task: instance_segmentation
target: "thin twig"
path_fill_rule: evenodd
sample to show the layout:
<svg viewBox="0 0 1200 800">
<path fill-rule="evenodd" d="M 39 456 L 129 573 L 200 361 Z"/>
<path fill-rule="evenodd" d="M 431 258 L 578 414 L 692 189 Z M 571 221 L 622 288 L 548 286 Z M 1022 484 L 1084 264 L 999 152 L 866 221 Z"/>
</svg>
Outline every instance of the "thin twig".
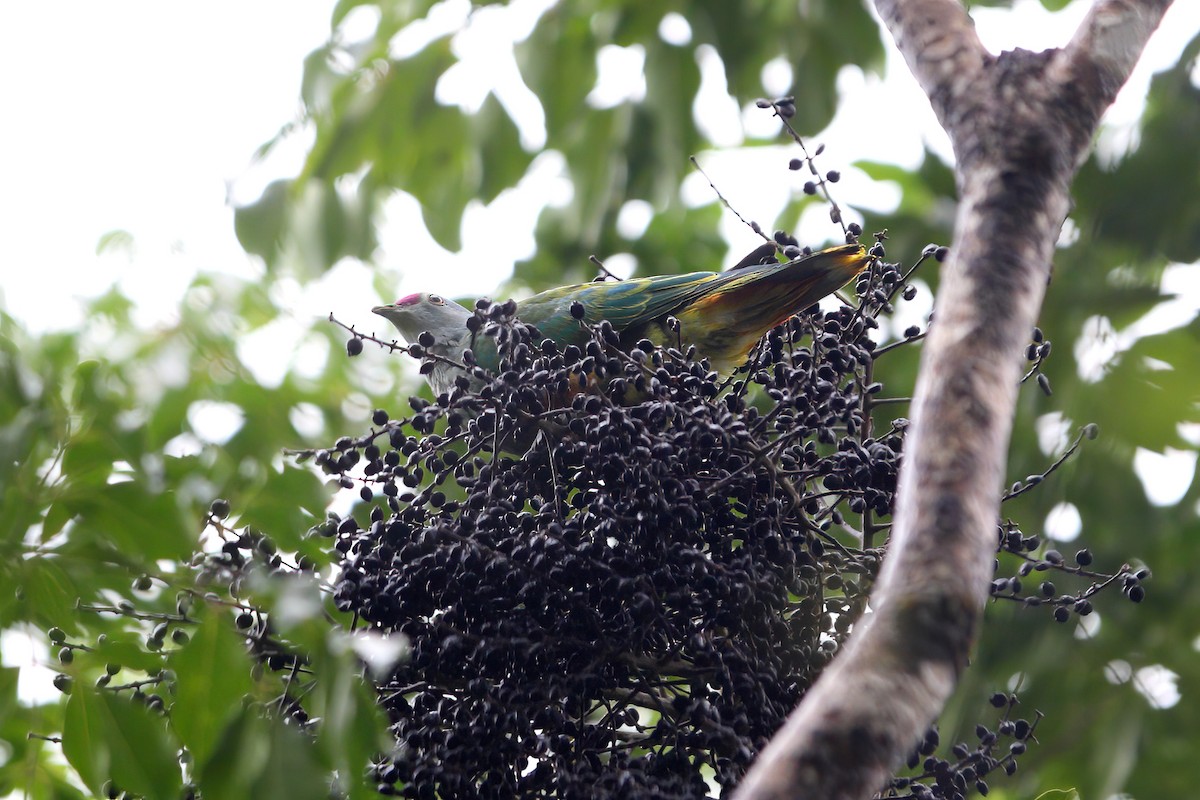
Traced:
<svg viewBox="0 0 1200 800">
<path fill-rule="evenodd" d="M 601 260 L 594 254 L 589 256 L 589 261 L 593 264 L 608 278 L 610 278 L 616 281 L 622 281 L 623 279 L 608 270 Z"/>
<path fill-rule="evenodd" d="M 1081 445 L 1084 438 L 1094 438 L 1094 427 L 1089 425 L 1082 428 L 1069 448 L 1043 472 L 1035 476 L 1031 476 L 1022 482 L 1017 482 L 1019 488 L 1007 492 L 1002 496 L 1001 501 L 1006 501 L 1016 497 L 1028 491 L 1038 485 L 1070 458 Z"/>
<path fill-rule="evenodd" d="M 760 225 L 756 222 L 746 220 L 732 205 L 725 197 L 715 185 L 712 180 L 700 165 L 695 156 L 689 156 L 690 160 L 695 167 L 705 178 L 719 199 L 727 209 L 731 211 L 738 219 L 766 242 L 774 244 L 778 250 L 782 251 L 782 247 L 765 234 Z"/>
<path fill-rule="evenodd" d="M 815 165 L 815 157 L 823 151 L 823 146 L 818 146 L 816 153 L 810 155 L 802 138 L 790 124 L 789 117 L 795 113 L 794 97 L 786 97 L 771 102 L 770 107 L 802 151 L 810 172 L 817 180 L 815 184 L 829 204 L 831 220 L 839 224 L 842 228 L 844 235 L 848 235 L 849 231 L 842 215 L 840 207 L 829 192 L 826 179 L 819 174 Z M 790 107 L 792 113 L 786 115 L 781 112 L 781 106 Z"/>
</svg>

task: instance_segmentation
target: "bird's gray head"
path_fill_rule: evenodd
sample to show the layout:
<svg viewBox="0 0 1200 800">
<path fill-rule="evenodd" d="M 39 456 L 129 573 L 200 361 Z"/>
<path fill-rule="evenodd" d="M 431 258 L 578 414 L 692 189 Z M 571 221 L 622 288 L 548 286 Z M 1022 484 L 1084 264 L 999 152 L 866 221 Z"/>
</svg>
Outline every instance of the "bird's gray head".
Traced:
<svg viewBox="0 0 1200 800">
<path fill-rule="evenodd" d="M 450 391 L 463 371 L 452 362 L 461 362 L 463 351 L 469 344 L 471 335 L 466 323 L 473 313 L 461 305 L 435 294 L 418 293 L 405 296 L 391 304 L 373 307 L 372 311 L 390 321 L 410 344 L 416 344 L 421 333 L 428 330 L 434 337 L 434 344 L 427 349 L 432 353 L 448 358 L 450 362 L 437 362 L 425 376 L 435 395 Z M 477 387 L 483 382 L 475 380 L 472 384 Z"/>
<path fill-rule="evenodd" d="M 467 334 L 466 321 L 472 314 L 470 310 L 455 302 L 432 293 L 416 293 L 400 298 L 393 303 L 374 307 L 372 311 L 390 321 L 409 343 L 415 343 L 422 331 L 430 331 L 438 343 L 449 344 L 464 339 Z"/>
</svg>

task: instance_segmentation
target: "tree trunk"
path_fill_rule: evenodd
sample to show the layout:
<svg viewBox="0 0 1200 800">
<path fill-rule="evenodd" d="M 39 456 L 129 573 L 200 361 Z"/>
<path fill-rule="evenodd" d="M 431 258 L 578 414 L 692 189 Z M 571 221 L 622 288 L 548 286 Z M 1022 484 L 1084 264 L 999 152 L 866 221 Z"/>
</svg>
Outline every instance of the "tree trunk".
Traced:
<svg viewBox="0 0 1200 800">
<path fill-rule="evenodd" d="M 1040 53 L 1018 50 L 992 55 L 984 49 L 964 8 L 954 0 L 876 0 L 877 8 L 954 145 L 960 202 L 955 233 L 921 362 L 888 556 L 870 604 L 874 608 L 745 777 L 736 798 L 866 799 L 882 787 L 938 715 L 964 667 L 981 619 L 992 575 L 1003 473 L 1016 401 L 1021 356 L 1039 312 L 1058 234 L 1069 209 L 1069 186 L 1090 145 L 1102 113 L 1113 100 L 1169 5 L 1169 0 L 1098 0 L 1068 46 Z"/>
</svg>

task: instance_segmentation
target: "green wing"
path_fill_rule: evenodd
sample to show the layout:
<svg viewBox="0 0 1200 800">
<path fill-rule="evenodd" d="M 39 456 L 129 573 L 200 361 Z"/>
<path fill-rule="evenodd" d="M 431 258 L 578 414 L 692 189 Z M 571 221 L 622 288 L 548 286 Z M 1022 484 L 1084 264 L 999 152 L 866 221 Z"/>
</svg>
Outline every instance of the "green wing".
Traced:
<svg viewBox="0 0 1200 800">
<path fill-rule="evenodd" d="M 542 334 L 564 344 L 584 344 L 589 338 L 569 312 L 572 303 L 578 301 L 584 305 L 584 323 L 591 325 L 607 319 L 620 332 L 633 332 L 649 323 L 685 308 L 734 276 L 729 273 L 696 272 L 682 275 L 672 275 L 612 282 L 598 282 L 562 287 L 546 291 L 518 303 L 518 318 L 537 327 Z"/>
<path fill-rule="evenodd" d="M 830 248 L 789 262 L 753 265 L 720 273 L 702 272 L 609 282 L 596 282 L 556 288 L 518 303 L 518 317 L 561 344 L 585 344 L 590 337 L 570 313 L 572 303 L 579 301 L 584 307 L 583 321 L 590 325 L 608 319 L 627 345 L 644 336 L 654 341 L 675 339 L 660 327 L 664 316 L 675 315 L 681 322 L 681 340 L 697 345 L 719 369 L 728 370 L 742 362 L 755 342 L 771 328 L 843 285 L 870 263 L 866 249 L 857 243 Z"/>
</svg>

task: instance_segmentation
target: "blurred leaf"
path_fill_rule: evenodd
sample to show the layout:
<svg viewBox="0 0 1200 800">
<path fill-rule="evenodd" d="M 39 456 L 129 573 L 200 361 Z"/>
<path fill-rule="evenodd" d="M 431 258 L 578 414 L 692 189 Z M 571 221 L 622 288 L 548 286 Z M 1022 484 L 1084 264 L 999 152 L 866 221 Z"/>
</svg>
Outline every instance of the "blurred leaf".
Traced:
<svg viewBox="0 0 1200 800">
<path fill-rule="evenodd" d="M 639 261 L 639 274 L 652 275 L 698 271 L 718 271 L 726 248 L 725 242 L 716 232 L 721 213 L 721 206 L 715 203 L 691 209 L 672 208 L 654 216 L 643 235 L 631 246 Z"/>
<path fill-rule="evenodd" d="M 81 489 L 84 485 L 96 487 L 103 486 L 112 473 L 114 462 L 124 459 L 126 453 L 121 450 L 110 431 L 102 428 L 90 428 L 75 436 L 64 450 L 62 461 L 62 473 Z"/>
<path fill-rule="evenodd" d="M 118 229 L 104 233 L 98 240 L 95 251 L 97 255 L 113 252 L 123 252 L 128 253 L 132 251 L 134 243 L 134 237 L 129 231 Z"/>
<path fill-rule="evenodd" d="M 153 493 L 139 482 L 129 481 L 101 486 L 65 495 L 60 501 L 78 520 L 75 536 L 93 536 L 99 541 L 110 543 L 121 552 L 148 560 L 166 559 L 183 560 L 189 556 L 195 544 L 195 535 L 191 529 L 193 524 L 184 519 L 175 495 L 169 492 Z"/>
<path fill-rule="evenodd" d="M 144 645 L 145 635 L 134 631 L 117 631 L 106 635 L 102 641 L 97 641 L 94 645 L 94 660 L 101 664 L 116 664 L 126 668 L 151 673 L 155 672 L 163 666 L 162 654 L 147 651 Z"/>
<path fill-rule="evenodd" d="M 575 187 L 575 194 L 568 208 L 560 215 L 552 209 L 543 210 L 543 216 L 565 216 L 566 227 L 555 234 L 583 249 L 594 249 L 599 241 L 604 227 L 613 223 L 624 193 L 627 177 L 622 147 L 628 139 L 632 110 L 626 106 L 612 109 L 593 111 L 588 125 L 572 148 L 575 152 L 588 155 L 586 159 L 572 163 L 571 177 Z M 539 233 L 543 224 L 539 221 Z"/>
<path fill-rule="evenodd" d="M 268 265 L 273 265 L 276 261 L 287 231 L 288 206 L 291 181 L 277 180 L 269 183 L 259 198 L 250 204 L 234 207 L 234 229 L 240 243 L 245 250 L 264 259 Z"/>
<path fill-rule="evenodd" d="M 877 182 L 887 181 L 895 183 L 902 192 L 902 204 L 905 211 L 917 215 L 930 212 L 938 198 L 932 188 L 917 174 L 898 165 L 871 161 L 855 161 L 853 166 L 863 171 L 868 177 Z"/>
<path fill-rule="evenodd" d="M 648 49 L 644 68 L 647 87 L 645 100 L 635 106 L 628 141 L 644 143 L 639 147 L 628 147 L 618 151 L 627 162 L 623 169 L 628 175 L 628 193 L 620 201 L 633 197 L 644 199 L 659 208 L 671 203 L 677 194 L 681 180 L 692 170 L 688 157 L 703 148 L 704 142 L 693 120 L 693 104 L 700 86 L 700 74 L 695 55 L 688 49 L 657 46 Z"/>
<path fill-rule="evenodd" d="M 533 157 L 521 147 L 517 127 L 493 95 L 489 94 L 478 112 L 471 130 L 477 151 L 478 167 L 480 174 L 478 200 L 488 204 L 504 190 L 514 186 L 523 177 Z"/>
<path fill-rule="evenodd" d="M 1175 67 L 1153 77 L 1141 126 L 1140 146 L 1107 170 L 1094 159 L 1089 160 L 1077 177 L 1072 191 L 1078 207 L 1074 213 L 1089 236 L 1110 241 L 1134 253 L 1142 260 L 1165 258 L 1186 264 L 1200 259 L 1200 227 L 1193 223 L 1200 215 L 1200 150 L 1194 146 L 1195 131 L 1200 129 L 1200 92 L 1191 75 L 1200 50 L 1200 37 L 1186 47 Z"/>
<path fill-rule="evenodd" d="M 587 15 L 574 13 L 562 4 L 557 4 L 546 12 L 528 38 L 516 46 L 515 55 L 524 81 L 541 101 L 546 116 L 547 146 L 565 152 L 572 150 L 571 142 L 577 141 L 588 127 L 594 110 L 583 111 L 586 97 L 595 86 L 597 75 L 595 55 L 599 45 L 592 22 Z"/>
<path fill-rule="evenodd" d="M 7 719 L 17 706 L 17 685 L 19 674 L 19 668 L 13 667 L 0 667 L 0 720 Z"/>
<path fill-rule="evenodd" d="M 801 195 L 791 199 L 774 221 L 771 230 L 795 231 L 799 223 L 802 214 L 809 206 L 819 202 L 814 196 Z M 801 245 L 818 249 L 819 242 L 801 242 Z"/>
<path fill-rule="evenodd" d="M 196 387 L 191 385 L 179 388 L 168 388 L 150 411 L 150 417 L 143 430 L 147 448 L 159 451 L 169 441 L 187 429 L 187 413 L 191 404 L 197 397 Z"/>
<path fill-rule="evenodd" d="M 313 181 L 331 184 L 334 179 L 369 165 L 366 181 L 371 186 L 389 186 L 410 192 L 421 202 L 425 223 L 439 243 L 453 251 L 460 247 L 461 212 L 479 188 L 481 176 L 469 154 L 466 117 L 457 109 L 440 104 L 434 97 L 435 80 L 455 63 L 447 39 L 439 39 L 410 58 L 389 61 L 385 69 L 373 71 L 370 78 L 346 84 L 332 105 L 331 114 L 317 119 L 317 138 L 300 179 L 301 186 Z"/>
<path fill-rule="evenodd" d="M 333 104 L 337 90 L 345 83 L 345 73 L 334 68 L 334 60 L 337 48 L 330 41 L 305 56 L 300 92 L 300 96 L 306 108 L 315 113 L 327 112 Z"/>
<path fill-rule="evenodd" d="M 781 0 L 759 0 L 746 7 L 715 0 L 694 3 L 684 10 L 694 36 L 686 47 L 666 43 L 657 32 L 669 5 L 637 3 L 592 2 L 555 6 L 545 11 L 515 51 L 523 80 L 540 98 L 546 119 L 547 147 L 564 153 L 575 190 L 567 231 L 553 236 L 556 243 L 572 242 L 586 252 L 606 252 L 620 198 L 643 197 L 657 206 L 675 202 L 680 181 L 688 173 L 687 156 L 705 146 L 692 118 L 700 84 L 696 56 L 698 45 L 712 46 L 721 54 L 729 92 L 742 104 L 762 94 L 761 75 L 765 64 L 779 58 L 804 78 L 792 86 L 801 113 L 795 122 L 805 132 L 817 131 L 830 121 L 836 101 L 836 75 L 846 63 L 877 71 L 884 59 L 877 24 L 861 3 L 818 2 L 805 5 L 803 24 L 797 27 L 795 4 Z M 529 163 L 511 120 L 490 96 L 472 116 L 439 104 L 433 91 L 439 79 L 457 64 L 446 39 L 436 39 L 410 58 L 387 59 L 390 34 L 426 11 L 427 3 L 378 3 L 382 16 L 373 40 L 348 46 L 335 58 L 336 44 L 320 47 L 307 58 L 302 96 L 316 123 L 317 138 L 299 182 L 331 182 L 338 176 L 362 171 L 363 182 L 381 193 L 394 188 L 412 193 L 421 203 L 424 221 L 437 242 L 450 249 L 459 248 L 462 212 L 471 198 L 486 202 L 517 180 Z M 596 58 L 604 46 L 639 47 L 645 55 L 647 97 L 612 109 L 581 112 L 597 80 Z M 552 252 L 553 242 L 539 238 L 539 247 L 561 265 L 575 261 L 568 252 Z M 335 22 L 361 3 L 344 2 L 333 12 Z M 312 235 L 312 226 L 294 228 L 297 236 Z M 357 67 L 343 67 L 349 54 Z M 548 220 L 538 232 L 557 227 Z M 564 215 L 546 211 L 560 223 Z"/>
<path fill-rule="evenodd" d="M 250 676 L 250 664 L 242 639 L 231 630 L 229 616 L 217 614 L 214 610 L 201 607 L 196 613 L 199 623 L 187 644 L 171 654 L 168 665 L 177 675 L 175 699 L 171 715 L 171 725 L 194 757 L 197 770 L 203 771 L 230 725 L 242 709 L 242 699 L 251 693 L 253 686 Z"/>
<path fill-rule="evenodd" d="M 921 165 L 916 171 L 905 174 L 905 170 L 869 162 L 858 162 L 854 164 L 873 178 L 894 181 L 902 191 L 900 204 L 894 213 L 886 214 L 863 210 L 863 230 L 870 234 L 887 229 L 888 233 L 886 244 L 889 257 L 903 261 L 914 262 L 924 247 L 930 243 L 949 245 L 957 207 L 956 190 L 953 170 L 930 151 L 926 151 Z M 935 262 L 923 267 L 920 277 L 936 289 L 939 265 Z"/>
<path fill-rule="evenodd" d="M 36 517 L 37 508 L 31 508 L 24 495 L 22 484 L 31 478 L 30 459 L 38 437 L 46 434 L 46 417 L 35 409 L 23 407 L 11 419 L 0 425 L 0 552 L 19 543 Z"/>
<path fill-rule="evenodd" d="M 388 55 L 396 31 L 431 11 L 431 0 L 339 1 L 330 15 L 335 27 L 356 7 L 379 12 L 376 31 L 351 43 L 339 31 L 306 58 L 300 94 L 307 118 L 283 123 L 262 154 L 304 127 L 317 137 L 301 176 L 269 184 L 257 201 L 233 210 L 238 241 L 273 268 L 261 282 L 202 274 L 185 297 L 176 329 L 138 330 L 131 301 L 115 289 L 86 304 L 84 329 L 29 336 L 0 312 L 0 586 L 0 625 L 61 626 L 72 637 L 106 637 L 75 663 L 82 673 L 108 661 L 148 672 L 162 660 L 145 649 L 142 625 L 125 616 L 79 612 L 75 600 L 128 598 L 130 580 L 157 560 L 181 570 L 213 494 L 231 497 L 240 522 L 267 530 L 284 551 L 318 555 L 303 531 L 323 515 L 331 492 L 320 477 L 279 456 L 300 439 L 287 414 L 301 402 L 317 408 L 330 438 L 361 426 L 342 407 L 348 396 L 372 393 L 370 370 L 341 354 L 343 333 L 316 328 L 335 348 L 319 375 L 288 373 L 275 388 L 256 385 L 239 352 L 240 337 L 281 317 L 272 297 L 279 264 L 311 278 L 346 256 L 374 258 L 381 202 L 397 189 L 413 193 L 438 241 L 456 248 L 466 204 L 489 201 L 522 178 L 532 161 L 506 108 L 489 94 L 474 114 L 436 101 L 436 85 L 458 62 L 444 36 L 408 59 Z M 1047 788 L 1079 785 L 1083 796 L 1187 797 L 1200 779 L 1194 752 L 1200 724 L 1187 699 L 1200 674 L 1192 643 L 1200 590 L 1190 568 L 1200 557 L 1196 513 L 1200 481 L 1175 508 L 1151 507 L 1131 466 L 1135 448 L 1182 447 L 1177 423 L 1198 418 L 1195 367 L 1200 361 L 1197 324 L 1132 343 L 1097 384 L 1080 379 L 1075 351 L 1087 318 L 1100 314 L 1121 331 L 1163 300 L 1159 284 L 1166 263 L 1200 258 L 1200 156 L 1195 146 L 1200 104 L 1193 74 L 1200 43 L 1193 41 L 1178 64 L 1155 77 L 1135 145 L 1124 156 L 1089 160 L 1074 188 L 1076 241 L 1059 249 L 1040 324 L 1055 344 L 1046 368 L 1056 395 L 1023 386 L 1008 467 L 1016 477 L 1046 468 L 1037 425 L 1050 412 L 1101 426 L 1101 436 L 1030 495 L 1005 508 L 1035 533 L 1058 501 L 1075 503 L 1085 524 L 1081 539 L 1107 567 L 1142 558 L 1156 570 L 1143 605 L 1103 599 L 1101 630 L 1084 640 L 1032 610 L 992 606 L 973 666 L 959 692 L 962 709 L 1022 674 L 1024 703 L 1047 713 L 1039 738 L 1005 796 L 1035 797 Z M 763 66 L 777 59 L 792 69 L 799 130 L 812 133 L 825 125 L 835 109 L 837 76 L 848 64 L 875 71 L 883 64 L 881 34 L 865 2 L 779 0 L 698 0 L 689 4 L 580 0 L 548 8 L 515 49 L 521 75 L 543 106 L 548 149 L 562 154 L 573 188 L 569 206 L 544 210 L 536 225 L 537 253 L 520 267 L 515 283 L 537 288 L 590 279 L 589 254 L 633 253 L 643 274 L 717 268 L 726 245 L 716 232 L 720 205 L 683 208 L 678 191 L 691 155 L 711 147 L 697 125 L 700 46 L 717 50 L 729 93 L 741 107 L 762 94 Z M 206 797 L 328 797 L 330 771 L 360 779 L 382 723 L 353 659 L 314 617 L 289 632 L 311 657 L 313 709 L 323 720 L 311 738 L 241 708 L 240 697 L 254 689 L 242 641 L 219 612 L 207 613 L 192 641 L 172 656 L 182 691 L 174 700 L 177 729 L 191 747 Z M 0 669 L 0 795 L 82 798 L 55 748 L 25 738 L 28 732 L 68 731 L 67 755 L 92 787 L 117 760 L 157 796 L 175 796 L 179 772 L 162 722 L 81 677 L 69 702 L 32 705 L 14 696 L 15 671 Z M 889 228 L 888 255 L 910 264 L 927 242 L 948 243 L 956 206 L 953 171 L 930 152 L 915 171 L 867 161 L 857 165 L 872 179 L 896 183 L 902 198 L 895 213 L 865 213 L 867 232 Z M 645 52 L 646 96 L 603 110 L 590 107 L 598 53 L 605 45 L 636 46 Z M 164 459 L 165 444 L 191 428 L 186 413 L 199 400 L 227 401 L 243 411 L 246 423 L 227 444 Z M 1102 667 L 1115 659 L 1177 671 L 1184 700 L 1172 709 L 1150 709 L 1136 686 L 1109 684 Z M 905 345 L 875 364 L 889 397 L 908 393 L 921 347 Z M 649 201 L 655 214 L 642 236 L 630 241 L 616 232 L 617 212 L 634 196 Z M 684 14 L 693 35 L 683 47 L 662 42 L 658 28 L 668 10 Z M 136 243 L 119 228 L 100 237 L 96 251 L 118 256 Z M 813 198 L 796 196 L 776 225 L 790 229 Z M 100 329 L 116 330 L 120 346 L 104 350 L 88 337 Z M 173 609 L 172 593 L 136 598 L 149 609 Z M 930 262 L 917 275 L 936 288 L 940 266 Z M 957 717 L 970 737 L 977 714 L 964 709 Z M 371 402 L 396 406 L 397 389 Z M 178 364 L 183 377 L 155 382 Z M 294 342 L 279 342 L 279 358 L 288 358 Z M 352 513 L 364 521 L 368 504 L 355 503 Z"/>
<path fill-rule="evenodd" d="M 263 258 L 270 267 L 276 265 L 285 254 L 310 277 L 318 277 L 344 256 L 369 259 L 377 246 L 374 226 L 375 198 L 367 183 L 360 183 L 357 191 L 348 191 L 334 182 L 326 183 L 317 181 L 295 182 L 281 180 L 270 183 L 258 200 L 235 209 L 235 230 L 242 245 L 247 251 Z"/>
<path fill-rule="evenodd" d="M 338 0 L 331 17 L 331 27 L 336 28 L 353 9 L 364 6 L 377 6 L 380 10 L 382 17 L 379 27 L 380 37 L 386 42 L 393 32 L 426 14 L 436 3 L 431 0 L 403 0 L 403 2 L 387 2 L 381 3 L 370 0 Z"/>
<path fill-rule="evenodd" d="M 1109 368 L 1103 380 L 1104 389 L 1079 393 L 1071 410 L 1078 418 L 1096 422 L 1103 430 L 1115 433 L 1128 448 L 1138 446 L 1159 452 L 1170 446 L 1186 446 L 1179 436 L 1177 425 L 1182 421 L 1200 421 L 1200 387 L 1195 380 L 1194 367 L 1200 354 L 1199 324 L 1193 323 L 1190 327 L 1140 339 L 1127 351 L 1121 354 Z M 1155 361 L 1170 365 L 1164 369 L 1154 366 Z"/>
<path fill-rule="evenodd" d="M 730 93 L 743 104 L 763 94 L 761 79 L 763 67 L 774 58 L 780 58 L 792 68 L 794 77 L 790 92 L 795 98 L 798 113 L 791 123 L 801 134 L 811 134 L 827 127 L 836 105 L 836 75 L 844 65 L 855 64 L 866 70 L 878 70 L 883 65 L 883 53 L 878 26 L 862 2 L 815 2 L 806 4 L 799 19 L 793 3 L 764 0 L 746 6 L 714 0 L 706 0 L 684 14 L 693 26 L 697 41 L 711 43 L 723 60 Z"/>
<path fill-rule="evenodd" d="M 280 311 L 271 298 L 268 286 L 260 284 L 252 284 L 246 286 L 238 295 L 237 315 L 239 320 L 246 324 L 249 330 L 254 330 L 271 322 L 278 318 Z"/>
<path fill-rule="evenodd" d="M 22 587 L 23 599 L 22 605 L 26 610 L 26 619 L 43 628 L 58 626 L 70 633 L 78 630 L 78 625 L 75 604 L 81 593 L 72 579 L 62 567 L 58 559 L 43 556 L 35 559 L 27 559 L 19 562 L 15 585 Z"/>
<path fill-rule="evenodd" d="M 291 800 L 327 800 L 329 793 L 328 781 L 320 766 L 321 760 L 311 739 L 276 720 L 262 719 L 251 709 L 241 708 L 221 739 L 213 755 L 197 773 L 197 785 L 204 797 L 223 798 L 287 798 Z"/>
<path fill-rule="evenodd" d="M 300 537 L 315 520 L 323 519 L 326 508 L 335 491 L 309 469 L 288 464 L 280 470 L 269 469 L 263 482 L 241 498 L 245 508 L 239 521 L 257 528 L 274 536 L 285 549 L 294 550 L 301 546 Z"/>
<path fill-rule="evenodd" d="M 387 731 L 388 722 L 376 704 L 377 699 L 364 679 L 362 666 L 347 645 L 345 637 L 329 632 L 327 626 L 323 623 L 311 626 L 314 634 L 321 638 L 306 649 L 313 655 L 313 671 L 316 681 L 311 699 L 310 712 L 322 720 L 317 737 L 317 747 L 324 755 L 326 762 L 342 777 L 342 788 L 352 797 L 374 796 L 374 787 L 365 781 L 366 768 L 378 753 L 387 751 L 392 746 Z"/>
<path fill-rule="evenodd" d="M 176 800 L 181 789 L 181 779 L 175 755 L 177 745 L 171 742 L 164 720 L 141 705 L 104 690 L 97 691 L 83 681 L 77 681 L 67 702 L 63 734 L 63 753 L 91 790 L 99 796 L 104 782 L 111 779 L 121 789 L 153 799 Z"/>
<path fill-rule="evenodd" d="M 336 28 L 345 18 L 350 12 L 357 8 L 376 4 L 369 0 L 338 0 L 331 16 L 331 27 Z"/>
</svg>

